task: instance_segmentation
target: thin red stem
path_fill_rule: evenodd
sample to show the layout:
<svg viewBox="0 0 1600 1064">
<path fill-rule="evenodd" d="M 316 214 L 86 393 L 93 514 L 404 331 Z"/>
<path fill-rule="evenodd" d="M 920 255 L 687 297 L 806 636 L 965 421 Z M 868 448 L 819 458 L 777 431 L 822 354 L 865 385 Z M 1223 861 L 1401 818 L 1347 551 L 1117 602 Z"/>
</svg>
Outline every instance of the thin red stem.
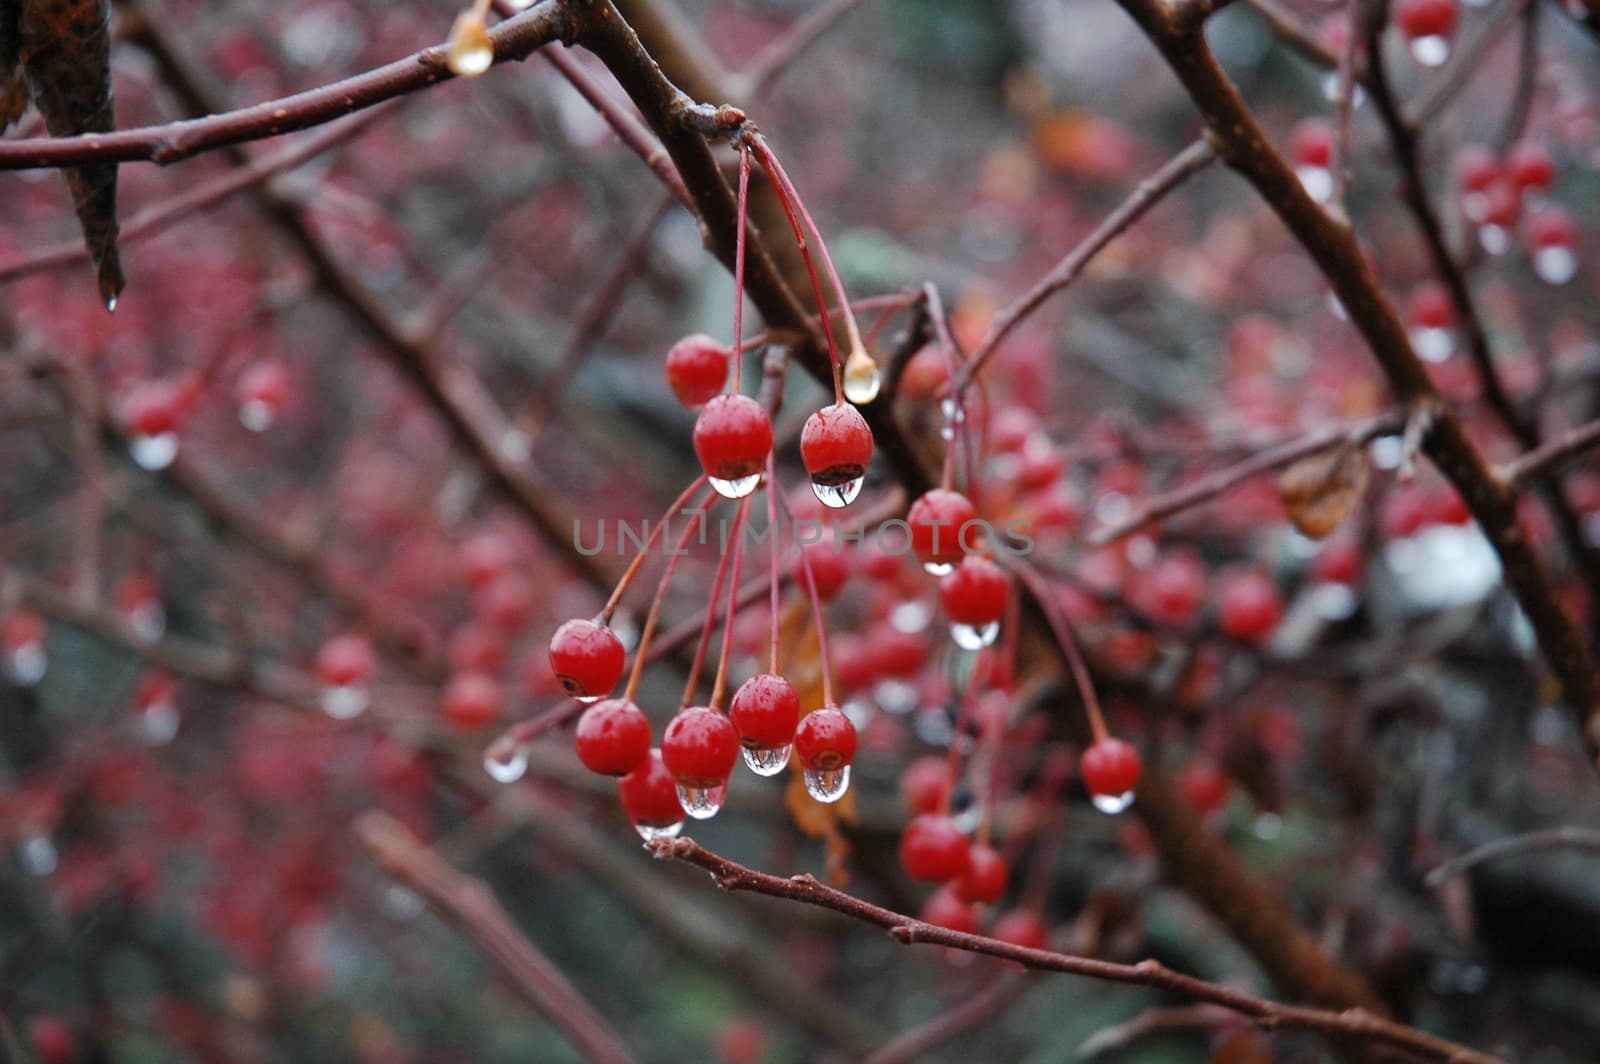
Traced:
<svg viewBox="0 0 1600 1064">
<path fill-rule="evenodd" d="M 750 153 L 742 143 L 739 147 L 739 168 L 734 279 L 732 344 L 733 348 L 733 367 L 732 392 L 738 394 L 741 389 L 742 358 L 738 349 L 742 333 L 742 323 L 744 296 L 744 278 L 746 254 L 748 199 L 750 172 Z"/>
<path fill-rule="evenodd" d="M 625 700 L 630 701 L 634 699 L 642 674 L 650 643 L 658 624 L 662 605 L 672 577 L 690 539 L 708 510 L 703 508 L 694 511 L 678 540 L 675 548 L 669 555 L 649 611 L 635 655 L 634 663 L 624 695 Z"/>
<path fill-rule="evenodd" d="M 808 556 L 802 548 L 798 551 L 804 586 L 809 596 L 819 647 L 819 659 L 824 707 L 835 706 L 833 694 L 832 675 L 825 618 L 812 567 Z M 788 521 L 793 525 L 793 518 L 784 499 L 779 496 L 777 501 Z M 777 495 L 770 483 L 768 489 Z"/>
<path fill-rule="evenodd" d="M 721 649 L 710 701 L 712 709 L 720 709 L 725 692 L 732 646 L 734 641 L 734 624 L 737 602 L 740 572 L 743 558 L 743 525 L 747 516 L 751 499 L 747 496 L 741 503 L 734 522 L 731 574 L 728 584 L 727 606 L 723 628 Z"/>
<path fill-rule="evenodd" d="M 780 675 L 780 586 L 779 561 L 778 526 L 774 486 L 776 482 L 774 457 L 769 453 L 767 465 L 767 480 L 766 497 L 770 554 L 769 566 L 770 584 L 770 621 L 771 631 L 770 654 L 770 672 L 774 675 Z"/>
<path fill-rule="evenodd" d="M 600 615 L 600 622 L 608 624 L 621 600 L 649 553 L 657 543 L 670 521 L 687 503 L 693 494 L 705 484 L 707 478 L 703 473 L 693 481 L 668 508 L 660 521 L 651 532 L 643 546 L 619 580 Z"/>
<path fill-rule="evenodd" d="M 724 549 L 721 554 L 708 598 L 701 630 L 680 705 L 685 708 L 691 705 L 696 694 L 718 615 L 717 603 L 728 572 L 731 555 Z M 742 515 L 744 507 L 742 503 L 738 513 Z"/>
<path fill-rule="evenodd" d="M 1064 654 L 1084 705 L 1093 738 L 1096 743 L 1104 741 L 1109 735 L 1087 665 L 1070 627 L 1061 612 L 1048 586 L 1038 572 L 1017 558 L 1009 566 L 1027 587 L 1044 613 L 1054 636 Z"/>
</svg>

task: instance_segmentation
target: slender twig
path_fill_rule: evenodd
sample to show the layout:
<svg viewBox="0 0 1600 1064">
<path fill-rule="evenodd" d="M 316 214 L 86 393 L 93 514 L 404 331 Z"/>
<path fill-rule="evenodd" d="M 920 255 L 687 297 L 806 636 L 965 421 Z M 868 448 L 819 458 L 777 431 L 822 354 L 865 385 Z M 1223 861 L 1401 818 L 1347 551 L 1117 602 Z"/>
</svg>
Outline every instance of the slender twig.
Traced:
<svg viewBox="0 0 1600 1064">
<path fill-rule="evenodd" d="M 1474 849 L 1449 860 L 1429 871 L 1424 882 L 1430 887 L 1438 887 L 1451 877 L 1458 875 L 1479 864 L 1509 856 L 1537 850 L 1562 848 L 1600 851 L 1600 831 L 1585 828 L 1565 826 L 1497 840 Z"/>
<path fill-rule="evenodd" d="M 1081 1061 L 1128 1048 L 1139 1040 L 1151 1034 L 1183 1028 L 1216 1026 L 1221 1023 L 1238 1023 L 1237 1017 L 1210 1004 L 1175 1006 L 1155 1006 L 1140 1013 L 1131 1020 L 1104 1028 L 1088 1038 L 1078 1048 L 1076 1056 Z"/>
<path fill-rule="evenodd" d="M 1498 471 L 1499 478 L 1513 488 L 1522 487 L 1529 479 L 1545 475 L 1570 458 L 1600 443 L 1600 421 L 1593 421 L 1572 430 L 1501 466 Z"/>
<path fill-rule="evenodd" d="M 904 1064 L 922 1059 L 934 1048 L 977 1024 L 995 1022 L 1009 1005 L 1030 985 L 1025 972 L 1011 968 L 993 977 L 958 1004 L 939 1013 L 929 1021 L 903 1032 L 864 1060 L 861 1064 Z"/>
<path fill-rule="evenodd" d="M 0 170 L 58 167 L 98 162 L 149 161 L 166 165 L 218 148 L 259 140 L 319 125 L 453 78 L 447 63 L 447 47 L 439 45 L 358 75 L 316 89 L 237 110 L 156 126 L 55 138 L 36 138 L 0 142 Z M 570 39 L 575 29 L 565 0 L 546 0 L 489 30 L 497 63 L 520 60 L 550 42 Z M 154 28 L 148 20 L 134 32 L 147 35 Z"/>
<path fill-rule="evenodd" d="M 1130 227 L 1188 177 L 1203 169 L 1216 158 L 1216 152 L 1207 138 L 1195 140 L 1138 185 L 1131 194 L 1053 268 L 1022 296 L 997 314 L 952 387 L 953 394 L 962 395 L 1009 333 L 1053 294 L 1068 286 L 1100 251 Z"/>
<path fill-rule="evenodd" d="M 1015 945 L 986 937 L 938 927 L 862 900 L 804 874 L 787 878 L 756 871 L 703 848 L 690 837 L 651 842 L 649 848 L 658 858 L 679 860 L 706 870 L 721 889 L 731 892 L 747 891 L 825 908 L 882 928 L 901 944 L 926 943 L 1016 962 L 1024 967 L 1160 989 L 1238 1012 L 1266 1030 L 1304 1030 L 1392 1047 L 1425 1059 L 1462 1064 L 1484 1064 L 1501 1059 L 1354 1008 L 1337 1011 L 1274 1002 L 1171 970 L 1154 959 L 1130 965 Z"/>
<path fill-rule="evenodd" d="M 802 52 L 809 48 L 840 21 L 861 5 L 862 0 L 831 0 L 815 7 L 789 26 L 760 52 L 741 76 L 744 84 L 743 94 L 755 100 L 764 95 Z"/>
<path fill-rule="evenodd" d="M 1336 88 L 1332 106 L 1333 122 L 1335 133 L 1331 147 L 1330 170 L 1333 184 L 1327 207 L 1338 217 L 1347 220 L 1345 202 L 1350 173 L 1349 149 L 1351 133 L 1350 129 L 1356 86 L 1356 65 L 1362 42 L 1361 35 L 1354 30 L 1360 21 L 1359 14 L 1367 0 L 1347 0 L 1346 15 L 1349 31 L 1339 56 Z"/>
<path fill-rule="evenodd" d="M 1181 488 L 1149 499 L 1123 520 L 1096 530 L 1087 538 L 1090 546 L 1103 546 L 1123 538 L 1151 524 L 1163 521 L 1216 498 L 1244 481 L 1340 445 L 1361 445 L 1379 436 L 1400 432 L 1404 422 L 1398 415 L 1389 414 L 1351 425 L 1334 426 L 1268 449 L 1200 478 Z"/>
<path fill-rule="evenodd" d="M 484 883 L 461 874 L 386 813 L 369 810 L 356 821 L 355 832 L 370 854 L 386 871 L 426 900 L 437 914 L 460 930 L 496 964 L 520 997 L 561 1030 L 586 1059 L 601 1064 L 630 1064 L 634 1059 L 614 1030 L 563 974 L 560 968 L 532 944 L 518 929 Z"/>
<path fill-rule="evenodd" d="M 1456 50 L 1450 62 L 1409 114 L 1406 123 L 1412 130 L 1423 129 L 1445 107 L 1483 65 L 1484 58 L 1519 12 L 1534 0 L 1504 0 L 1474 36 Z M 1379 53 L 1369 52 L 1375 67 Z"/>
<path fill-rule="evenodd" d="M 1497 150 L 1503 154 L 1521 138 L 1531 115 L 1539 77 L 1539 43 L 1538 39 L 1540 4 L 1531 1 L 1523 7 L 1516 88 L 1507 111 L 1506 117 L 1495 142 Z"/>
</svg>

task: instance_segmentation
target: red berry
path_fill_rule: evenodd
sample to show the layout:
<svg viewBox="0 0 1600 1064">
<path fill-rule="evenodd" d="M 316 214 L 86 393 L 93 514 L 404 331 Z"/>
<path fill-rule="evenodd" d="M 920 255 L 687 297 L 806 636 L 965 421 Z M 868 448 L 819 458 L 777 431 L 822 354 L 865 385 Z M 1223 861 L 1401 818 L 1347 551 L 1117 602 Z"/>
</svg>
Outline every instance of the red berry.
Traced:
<svg viewBox="0 0 1600 1064">
<path fill-rule="evenodd" d="M 1554 180 L 1554 165 L 1548 152 L 1542 145 L 1524 142 L 1513 147 L 1508 154 L 1504 170 L 1507 180 L 1520 190 L 1548 191 Z"/>
<path fill-rule="evenodd" d="M 1280 619 L 1282 610 L 1281 601 L 1276 586 L 1270 577 L 1257 568 L 1232 568 L 1218 577 L 1218 621 L 1224 633 L 1239 639 L 1260 640 L 1270 634 Z"/>
<path fill-rule="evenodd" d="M 236 399 L 243 406 L 258 404 L 270 418 L 281 410 L 286 403 L 290 392 L 290 382 L 288 374 L 283 364 L 275 359 L 268 358 L 255 362 L 241 376 L 235 388 Z"/>
<path fill-rule="evenodd" d="M 506 572 L 501 574 L 482 587 L 475 597 L 474 604 L 478 616 L 502 632 L 515 632 L 526 623 L 534 607 L 534 595 L 527 579 L 519 573 Z"/>
<path fill-rule="evenodd" d="M 794 735 L 795 752 L 803 768 L 831 773 L 852 763 L 857 747 L 858 739 L 855 726 L 842 711 L 834 707 L 823 707 L 804 716 L 800 721 Z"/>
<path fill-rule="evenodd" d="M 991 847 L 980 843 L 970 847 L 967 870 L 954 882 L 957 895 L 965 901 L 989 903 L 998 899 L 1004 891 L 1008 880 L 1008 868 L 1005 859 Z"/>
<path fill-rule="evenodd" d="M 602 698 L 613 689 L 624 669 L 625 652 L 620 640 L 609 628 L 592 620 L 574 619 L 563 624 L 552 637 L 549 650 L 550 664 L 565 691 L 575 698 Z"/>
<path fill-rule="evenodd" d="M 1297 123 L 1291 133 L 1291 153 L 1296 166 L 1319 169 L 1327 169 L 1331 162 L 1333 139 L 1333 128 L 1329 122 L 1319 119 L 1306 119 Z"/>
<path fill-rule="evenodd" d="M 648 720 L 636 704 L 624 699 L 607 699 L 590 706 L 580 717 L 576 728 L 575 743 L 577 755 L 586 768 L 599 774 L 621 776 L 628 774 L 643 765 L 651 751 L 651 728 Z"/>
<path fill-rule="evenodd" d="M 1049 444 L 1041 446 L 1027 446 L 1023 452 L 1018 477 L 1021 488 L 1025 491 L 1040 491 L 1060 482 L 1065 474 L 1066 458 L 1058 448 Z"/>
<path fill-rule="evenodd" d="M 922 814 L 913 818 L 904 829 L 899 842 L 899 857 L 902 868 L 913 879 L 937 882 L 944 882 L 956 879 L 965 873 L 968 867 L 970 843 L 951 817 L 935 814 Z"/>
<path fill-rule="evenodd" d="M 676 785 L 672 775 L 666 768 L 660 751 L 651 749 L 642 764 L 618 781 L 619 796 L 625 812 L 637 827 L 660 830 L 682 823 L 686 815 L 677 794 Z"/>
<path fill-rule="evenodd" d="M 946 489 L 933 489 L 916 500 L 909 509 L 906 520 L 910 528 L 912 550 L 924 565 L 952 565 L 960 560 L 964 549 L 961 540 L 961 530 L 976 519 L 975 509 L 965 495 Z"/>
<path fill-rule="evenodd" d="M 16 609 L 9 613 L 0 625 L 0 640 L 7 651 L 13 651 L 43 642 L 46 629 L 44 621 L 38 614 L 26 609 Z"/>
<path fill-rule="evenodd" d="M 1359 583 L 1363 567 L 1359 543 L 1351 536 L 1344 536 L 1328 541 L 1313 559 L 1311 569 L 1313 577 L 1319 582 L 1352 585 Z"/>
<path fill-rule="evenodd" d="M 1187 625 L 1194 619 L 1204 599 L 1207 580 L 1206 567 L 1197 555 L 1185 552 L 1166 555 L 1136 577 L 1133 596 L 1141 608 L 1154 620 L 1177 626 Z"/>
<path fill-rule="evenodd" d="M 36 1015 L 29 1020 L 28 1033 L 35 1052 L 45 1064 L 69 1064 L 76 1052 L 75 1037 L 70 1027 L 61 1019 L 53 1015 Z"/>
<path fill-rule="evenodd" d="M 946 758 L 936 755 L 925 755 L 910 762 L 902 772 L 899 783 L 899 789 L 902 799 L 913 814 L 936 813 L 944 803 L 949 780 L 949 771 Z"/>
<path fill-rule="evenodd" d="M 1137 785 L 1142 769 L 1140 757 L 1131 745 L 1115 737 L 1107 737 L 1095 743 L 1085 750 L 1080 759 L 1080 774 L 1085 787 L 1092 796 L 1114 798 L 1132 791 Z"/>
<path fill-rule="evenodd" d="M 316 663 L 316 674 L 326 684 L 338 687 L 360 686 L 369 682 L 375 671 L 375 658 L 370 642 L 363 636 L 355 634 L 345 634 L 329 639 L 321 648 Z"/>
<path fill-rule="evenodd" d="M 442 712 L 450 723 L 465 730 L 480 728 L 499 717 L 502 707 L 500 687 L 493 678 L 480 672 L 463 672 L 454 676 L 446 688 L 442 700 Z"/>
<path fill-rule="evenodd" d="M 723 481 L 737 481 L 760 474 L 764 469 L 772 448 L 773 432 L 769 416 L 759 403 L 745 395 L 718 395 L 707 402 L 697 418 L 693 433 L 693 447 L 708 477 Z"/>
<path fill-rule="evenodd" d="M 1448 328 L 1456 323 L 1455 306 L 1447 288 L 1438 281 L 1425 281 L 1412 290 L 1408 306 L 1409 316 L 1412 324 L 1420 328 Z"/>
<path fill-rule="evenodd" d="M 869 660 L 875 667 L 878 678 L 905 679 L 916 675 L 927 662 L 930 655 L 930 647 L 926 634 L 903 632 L 891 626 L 880 627 L 869 635 Z"/>
<path fill-rule="evenodd" d="M 1515 225 L 1521 216 L 1522 210 L 1522 200 L 1520 192 L 1507 182 L 1497 181 L 1486 190 L 1486 201 L 1481 220 L 1485 224 L 1508 228 Z"/>
<path fill-rule="evenodd" d="M 514 566 L 517 561 L 517 550 L 511 539 L 500 531 L 487 531 L 474 536 L 462 547 L 462 563 L 466 578 L 471 588 L 480 589 Z"/>
<path fill-rule="evenodd" d="M 1231 794 L 1231 781 L 1210 760 L 1200 760 L 1185 768 L 1179 782 L 1181 792 L 1190 805 L 1203 816 L 1209 815 L 1224 806 Z"/>
<path fill-rule="evenodd" d="M 160 670 L 153 670 L 146 673 L 141 679 L 135 691 L 135 707 L 143 712 L 156 707 L 172 705 L 175 701 L 177 692 L 177 684 L 170 674 Z"/>
<path fill-rule="evenodd" d="M 726 382 L 729 365 L 729 352 L 708 335 L 694 334 L 677 341 L 667 352 L 665 368 L 668 382 L 680 402 L 691 408 L 703 405 L 722 392 Z"/>
<path fill-rule="evenodd" d="M 1403 487 L 1391 492 L 1383 508 L 1381 523 L 1386 536 L 1395 539 L 1403 539 L 1413 537 L 1428 524 L 1429 515 L 1426 495 L 1417 487 Z"/>
<path fill-rule="evenodd" d="M 947 886 L 935 891 L 924 904 L 919 917 L 926 923 L 954 931 L 970 934 L 976 933 L 978 929 L 978 919 L 972 906 L 960 898 L 952 888 Z"/>
<path fill-rule="evenodd" d="M 1426 495 L 1426 508 L 1430 523 L 1438 525 L 1465 525 L 1473 522 L 1473 517 L 1464 500 L 1451 484 L 1442 484 Z"/>
<path fill-rule="evenodd" d="M 734 1020 L 723 1027 L 716 1040 L 718 1058 L 722 1064 L 758 1064 L 766 1055 L 767 1040 L 764 1027 L 759 1021 L 747 1018 Z"/>
<path fill-rule="evenodd" d="M 999 621 L 1004 613 L 1009 592 L 1009 579 L 1004 571 L 990 559 L 976 555 L 967 555 L 952 571 L 941 578 L 939 585 L 940 601 L 948 619 L 953 623 L 980 628 Z"/>
<path fill-rule="evenodd" d="M 506 651 L 504 637 L 484 626 L 474 623 L 469 623 L 456 630 L 450 640 L 449 655 L 450 663 L 455 670 L 462 672 L 498 673 L 505 665 Z"/>
<path fill-rule="evenodd" d="M 996 412 L 990 422 L 990 444 L 998 453 L 1020 454 L 1030 440 L 1041 431 L 1037 416 L 1031 410 L 1021 406 L 1007 406 Z"/>
<path fill-rule="evenodd" d="M 1572 248 L 1575 244 L 1575 228 L 1569 215 L 1561 208 L 1549 206 L 1532 215 L 1526 223 L 1526 234 L 1529 245 L 1536 250 L 1553 247 Z"/>
<path fill-rule="evenodd" d="M 133 386 L 122 404 L 122 416 L 129 430 L 139 436 L 159 436 L 176 430 L 184 404 L 181 390 L 171 381 L 145 381 Z"/>
<path fill-rule="evenodd" d="M 729 717 L 737 730 L 744 745 L 754 749 L 773 749 L 793 743 L 800 718 L 800 703 L 798 695 L 790 682 L 780 675 L 764 673 L 753 676 L 740 685 L 732 697 L 729 708 Z"/>
<path fill-rule="evenodd" d="M 831 601 L 849 579 L 851 568 L 849 557 L 832 543 L 824 541 L 805 544 L 801 549 L 802 558 L 796 561 L 796 578 L 804 584 L 808 567 L 819 597 L 824 602 Z"/>
<path fill-rule="evenodd" d="M 842 692 L 847 693 L 862 691 L 874 684 L 879 676 L 879 666 L 870 649 L 855 641 L 843 641 L 830 648 L 830 661 L 834 669 L 835 678 Z"/>
<path fill-rule="evenodd" d="M 1455 0 L 1399 0 L 1394 9 L 1393 16 L 1395 24 L 1410 38 L 1437 37 L 1449 36 L 1455 30 L 1459 12 Z"/>
<path fill-rule="evenodd" d="M 862 478 L 873 454 L 874 444 L 872 433 L 863 416 L 850 403 L 836 403 L 817 410 L 807 418 L 801 434 L 800 447 L 803 463 L 813 483 L 821 487 L 838 489 L 834 496 L 844 506 L 854 495 L 845 490 Z M 824 495 L 824 503 L 833 501 Z"/>
<path fill-rule="evenodd" d="M 740 742 L 738 732 L 730 721 L 720 713 L 708 707 L 693 707 L 682 711 L 669 723 L 664 733 L 661 748 L 663 760 L 668 770 L 679 784 L 690 787 L 705 788 L 717 787 L 726 783 L 739 757 Z"/>
<path fill-rule="evenodd" d="M 1486 192 L 1491 185 L 1495 184 L 1499 176 L 1499 167 L 1492 153 L 1487 149 L 1479 145 L 1472 145 L 1462 149 L 1456 160 L 1458 180 L 1461 190 L 1465 192 Z"/>
<path fill-rule="evenodd" d="M 1017 946 L 1030 949 L 1042 949 L 1046 948 L 1047 934 L 1044 925 L 1034 914 L 1026 910 L 1017 909 L 1007 913 L 998 918 L 991 927 L 990 936 L 998 940 Z"/>
</svg>

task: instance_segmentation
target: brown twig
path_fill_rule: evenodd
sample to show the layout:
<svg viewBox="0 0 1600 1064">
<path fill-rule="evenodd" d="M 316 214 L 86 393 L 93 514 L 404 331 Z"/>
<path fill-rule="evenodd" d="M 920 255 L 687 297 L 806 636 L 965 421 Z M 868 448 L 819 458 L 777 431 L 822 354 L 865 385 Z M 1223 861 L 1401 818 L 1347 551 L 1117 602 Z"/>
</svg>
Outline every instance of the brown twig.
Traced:
<svg viewBox="0 0 1600 1064">
<path fill-rule="evenodd" d="M 1565 826 L 1497 840 L 1474 849 L 1449 860 L 1431 870 L 1425 878 L 1426 885 L 1433 888 L 1479 864 L 1504 857 L 1543 849 L 1564 848 L 1600 851 L 1600 831 L 1585 828 Z"/>
<path fill-rule="evenodd" d="M 1334 132 L 1329 165 L 1332 181 L 1332 188 L 1328 202 L 1329 210 L 1342 219 L 1346 219 L 1345 203 L 1350 173 L 1349 153 L 1353 104 L 1357 85 L 1356 76 L 1357 59 L 1362 43 L 1361 35 L 1353 31 L 1360 21 L 1359 14 L 1368 0 L 1347 0 L 1346 7 L 1347 24 L 1351 28 L 1338 59 L 1336 88 L 1332 106 Z"/>
<path fill-rule="evenodd" d="M 955 395 L 962 396 L 1008 334 L 1052 295 L 1069 285 L 1098 253 L 1129 228 L 1184 180 L 1203 169 L 1216 158 L 1216 151 L 1208 139 L 1201 138 L 1190 144 L 1139 184 L 1130 195 L 1027 292 L 998 313 L 951 387 Z"/>
<path fill-rule="evenodd" d="M 862 0 L 832 0 L 827 3 L 816 6 L 788 27 L 758 55 L 741 75 L 744 96 L 754 99 L 761 98 L 802 53 L 814 44 L 840 21 L 861 5 Z"/>
<path fill-rule="evenodd" d="M 35 138 L 0 142 L 0 171 L 78 165 L 91 162 L 149 161 L 165 165 L 219 148 L 259 140 L 319 125 L 453 78 L 446 61 L 447 47 L 439 45 L 358 75 L 312 90 L 238 110 L 157 126 L 56 138 Z M 490 30 L 497 63 L 520 60 L 546 44 L 572 38 L 573 24 L 564 0 L 546 0 Z M 155 28 L 147 17 L 136 33 L 149 34 Z"/>
<path fill-rule="evenodd" d="M 1302 1030 L 1392 1047 L 1425 1059 L 1464 1064 L 1486 1064 L 1498 1058 L 1393 1022 L 1359 1008 L 1336 1011 L 1273 1002 L 1175 971 L 1151 959 L 1130 965 L 1018 946 L 986 937 L 939 927 L 870 903 L 804 875 L 785 878 L 753 870 L 703 848 L 691 838 L 653 841 L 649 848 L 659 858 L 687 862 L 708 872 L 721 890 L 732 892 L 747 891 L 829 909 L 882 928 L 899 944 L 931 944 L 1011 961 L 1031 969 L 1077 975 L 1123 984 L 1150 987 L 1219 1006 L 1241 1014 L 1267 1030 Z"/>
<path fill-rule="evenodd" d="M 1503 155 L 1522 137 L 1532 112 L 1539 77 L 1539 19 L 1541 7 L 1537 2 L 1529 2 L 1522 9 L 1522 29 L 1519 46 L 1517 82 L 1504 122 L 1495 140 L 1496 150 Z"/>
<path fill-rule="evenodd" d="M 1535 0 L 1505 0 L 1470 40 L 1457 49 L 1450 62 L 1424 96 L 1418 101 L 1407 120 L 1407 124 L 1412 130 L 1424 128 L 1454 97 L 1481 67 L 1485 56 L 1519 12 Z M 1374 59 L 1379 53 L 1373 52 Z"/>
<path fill-rule="evenodd" d="M 1562 463 L 1600 442 L 1600 421 L 1593 421 L 1574 429 L 1529 451 L 1500 467 L 1498 477 L 1511 488 L 1519 488 L 1531 479 L 1546 475 Z"/>
<path fill-rule="evenodd" d="M 929 1021 L 904 1032 L 863 1060 L 862 1064 L 905 1064 L 919 1060 L 936 1047 L 977 1024 L 994 1022 L 1029 984 L 1026 972 L 1009 968 L 992 977 L 958 1004 L 941 1012 Z"/>
<path fill-rule="evenodd" d="M 372 857 L 390 874 L 423 897 L 441 917 L 459 929 L 498 966 L 519 996 L 565 1034 L 586 1059 L 603 1064 L 631 1064 L 634 1059 L 610 1025 L 576 989 L 557 966 L 522 935 L 483 882 L 460 874 L 385 812 L 368 811 L 356 820 L 355 832 Z"/>
<path fill-rule="evenodd" d="M 1117 541 L 1151 524 L 1163 521 L 1216 498 L 1244 481 L 1340 445 L 1361 445 L 1377 437 L 1400 432 L 1404 421 L 1397 415 L 1389 414 L 1352 425 L 1335 426 L 1271 448 L 1207 475 L 1182 488 L 1147 500 L 1132 514 L 1118 523 L 1098 529 L 1088 537 L 1089 545 L 1098 547 Z"/>
</svg>

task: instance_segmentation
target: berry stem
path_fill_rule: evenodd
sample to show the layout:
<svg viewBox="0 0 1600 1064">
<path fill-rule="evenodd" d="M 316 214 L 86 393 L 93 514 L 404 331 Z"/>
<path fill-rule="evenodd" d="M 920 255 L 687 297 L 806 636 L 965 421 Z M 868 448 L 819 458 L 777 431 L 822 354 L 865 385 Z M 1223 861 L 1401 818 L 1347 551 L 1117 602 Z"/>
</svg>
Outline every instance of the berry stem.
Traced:
<svg viewBox="0 0 1600 1064">
<path fill-rule="evenodd" d="M 700 634 L 682 697 L 681 708 L 688 708 L 693 702 L 709 648 L 709 644 L 719 614 L 717 606 L 722 588 L 727 577 L 731 555 L 723 549 L 709 593 Z M 742 502 L 737 514 L 742 515 L 745 509 Z"/>
<path fill-rule="evenodd" d="M 819 659 L 824 707 L 834 706 L 831 664 L 828 649 L 826 624 L 821 601 L 808 555 L 803 549 L 797 551 L 804 576 L 803 582 L 809 597 L 819 646 Z M 792 526 L 793 520 L 785 499 L 780 497 L 777 501 L 783 512 L 785 518 Z"/>
<path fill-rule="evenodd" d="M 767 464 L 767 478 L 766 503 L 770 552 L 769 570 L 770 582 L 770 672 L 774 675 L 780 675 L 780 590 L 778 526 L 774 486 L 776 482 L 774 457 L 769 453 Z"/>
<path fill-rule="evenodd" d="M 742 358 L 739 349 L 741 339 L 744 296 L 744 279 L 746 255 L 748 199 L 750 172 L 750 152 L 744 145 L 739 144 L 739 170 L 734 280 L 732 345 L 733 355 L 732 393 L 738 394 L 741 389 Z"/>
<path fill-rule="evenodd" d="M 947 753 L 946 764 L 946 781 L 940 808 L 941 814 L 949 815 L 952 798 L 960 772 L 961 757 L 960 753 L 962 728 L 973 718 L 975 702 L 973 692 L 987 679 L 987 670 L 983 668 L 988 659 L 988 654 L 980 654 L 974 662 L 961 693 L 961 701 Z"/>
<path fill-rule="evenodd" d="M 827 342 L 832 370 L 836 404 L 844 403 L 841 361 L 831 323 L 831 316 L 800 219 L 796 214 L 797 206 L 803 215 L 806 209 L 792 194 L 792 185 L 762 136 L 752 135 L 747 138 L 748 145 L 755 151 L 764 170 L 773 181 L 774 189 L 790 223 L 800 253 L 806 267 Z M 853 317 L 846 300 L 841 307 L 849 335 L 857 336 Z M 818 247 L 830 272 L 832 265 L 818 236 Z M 805 222 L 811 225 L 808 213 Z"/>
<path fill-rule="evenodd" d="M 1097 743 L 1105 740 L 1109 735 L 1087 665 L 1070 627 L 1040 574 L 1025 562 L 1013 560 L 1010 566 L 1029 590 L 1044 613 L 1054 636 L 1065 656 L 1087 715 L 1093 741 Z"/>
<path fill-rule="evenodd" d="M 751 500 L 748 495 L 741 503 L 734 522 L 734 539 L 725 618 L 723 625 L 721 649 L 710 701 L 711 708 L 720 710 L 725 691 L 734 633 L 733 629 L 739 588 L 739 579 L 743 557 L 743 524 L 747 516 Z"/>
<path fill-rule="evenodd" d="M 705 485 L 707 478 L 705 474 L 700 474 L 668 508 L 618 582 L 598 618 L 600 622 L 608 625 L 621 599 L 634 579 L 643 562 L 662 535 L 671 519 L 684 507 L 695 492 Z"/>
<path fill-rule="evenodd" d="M 679 560 L 683 557 L 689 540 L 707 512 L 705 507 L 694 511 L 678 540 L 675 549 L 669 554 L 643 629 L 624 696 L 624 700 L 633 701 L 641 678 L 649 647 L 659 621 L 662 604 Z"/>
</svg>

